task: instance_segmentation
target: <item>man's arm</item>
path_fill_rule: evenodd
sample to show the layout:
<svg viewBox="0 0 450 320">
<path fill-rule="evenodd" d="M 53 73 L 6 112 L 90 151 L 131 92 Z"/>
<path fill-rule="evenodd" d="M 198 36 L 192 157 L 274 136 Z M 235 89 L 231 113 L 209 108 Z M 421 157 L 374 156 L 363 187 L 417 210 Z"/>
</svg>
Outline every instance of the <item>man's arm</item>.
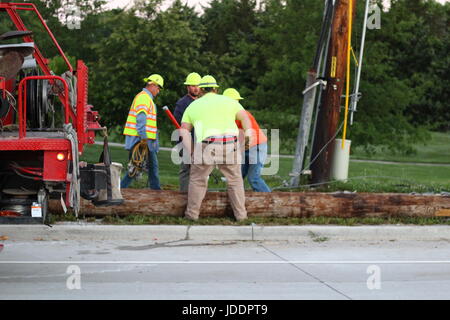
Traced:
<svg viewBox="0 0 450 320">
<path fill-rule="evenodd" d="M 251 126 L 251 122 L 246 110 L 241 110 L 237 112 L 236 116 L 236 120 L 239 120 L 241 123 L 244 130 L 245 138 L 248 139 L 250 144 L 253 142 L 249 140 L 252 139 L 254 139 L 254 135 L 252 134 L 251 133 L 252 128 Z"/>
<path fill-rule="evenodd" d="M 245 149 L 245 133 L 243 129 L 242 124 L 240 120 L 235 120 L 235 122 L 239 130 L 239 134 L 238 139 L 240 150 L 242 153 Z"/>
<path fill-rule="evenodd" d="M 146 120 L 147 122 L 146 114 L 143 112 L 139 112 L 136 119 L 136 125 L 137 131 L 142 141 L 143 140 L 147 140 L 146 127 Z"/>
</svg>

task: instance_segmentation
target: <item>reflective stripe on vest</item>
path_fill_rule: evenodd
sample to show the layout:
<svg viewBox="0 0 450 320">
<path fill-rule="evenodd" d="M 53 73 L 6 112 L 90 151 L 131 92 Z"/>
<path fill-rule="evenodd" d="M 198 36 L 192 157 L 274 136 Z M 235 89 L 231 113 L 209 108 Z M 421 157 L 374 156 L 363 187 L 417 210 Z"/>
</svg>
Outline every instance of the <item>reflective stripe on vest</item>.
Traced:
<svg viewBox="0 0 450 320">
<path fill-rule="evenodd" d="M 131 136 L 139 136 L 137 129 L 137 122 L 136 117 L 140 112 L 144 112 L 146 116 L 146 125 L 145 129 L 146 133 L 148 139 L 156 139 L 157 135 L 156 136 L 157 131 L 156 110 L 155 106 L 150 96 L 146 92 L 142 91 L 135 97 L 131 106 L 126 122 L 123 134 Z"/>
</svg>

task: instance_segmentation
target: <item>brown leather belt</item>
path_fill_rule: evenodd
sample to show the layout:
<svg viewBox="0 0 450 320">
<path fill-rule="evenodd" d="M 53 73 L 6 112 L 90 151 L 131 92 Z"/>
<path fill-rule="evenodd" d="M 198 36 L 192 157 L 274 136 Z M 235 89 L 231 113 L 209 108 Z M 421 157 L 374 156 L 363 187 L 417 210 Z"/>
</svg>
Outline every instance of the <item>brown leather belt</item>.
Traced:
<svg viewBox="0 0 450 320">
<path fill-rule="evenodd" d="M 224 144 L 234 143 L 237 142 L 237 137 L 235 136 L 225 136 L 223 137 L 209 137 L 202 141 L 202 143 L 209 144 L 213 143 Z"/>
</svg>

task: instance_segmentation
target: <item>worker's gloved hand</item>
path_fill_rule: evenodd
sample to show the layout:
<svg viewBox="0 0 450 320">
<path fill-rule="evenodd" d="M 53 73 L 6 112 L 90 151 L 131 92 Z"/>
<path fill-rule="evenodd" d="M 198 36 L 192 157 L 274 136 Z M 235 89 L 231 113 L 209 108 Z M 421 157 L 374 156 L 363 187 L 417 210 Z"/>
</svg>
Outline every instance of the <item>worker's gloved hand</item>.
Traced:
<svg viewBox="0 0 450 320">
<path fill-rule="evenodd" d="M 252 140 L 254 140 L 253 136 L 245 136 L 245 150 L 247 150 L 251 147 L 249 146 L 252 145 L 254 141 Z"/>
<path fill-rule="evenodd" d="M 141 146 L 148 146 L 148 139 L 141 139 L 138 144 Z"/>
</svg>

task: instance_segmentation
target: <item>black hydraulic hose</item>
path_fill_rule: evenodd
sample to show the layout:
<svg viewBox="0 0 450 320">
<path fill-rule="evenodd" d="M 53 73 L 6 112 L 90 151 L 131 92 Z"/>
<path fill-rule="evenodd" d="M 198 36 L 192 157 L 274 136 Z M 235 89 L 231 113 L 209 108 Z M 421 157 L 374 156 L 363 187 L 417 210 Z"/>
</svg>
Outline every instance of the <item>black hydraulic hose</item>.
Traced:
<svg viewBox="0 0 450 320">
<path fill-rule="evenodd" d="M 320 59 L 321 54 L 323 49 L 326 44 L 325 42 L 328 37 L 327 36 L 327 35 L 330 30 L 332 19 L 334 9 L 333 0 L 328 0 L 326 4 L 325 13 L 324 19 L 323 19 L 321 31 L 319 41 L 317 47 L 316 52 L 313 63 L 313 68 L 316 72 L 317 71 Z"/>
</svg>

